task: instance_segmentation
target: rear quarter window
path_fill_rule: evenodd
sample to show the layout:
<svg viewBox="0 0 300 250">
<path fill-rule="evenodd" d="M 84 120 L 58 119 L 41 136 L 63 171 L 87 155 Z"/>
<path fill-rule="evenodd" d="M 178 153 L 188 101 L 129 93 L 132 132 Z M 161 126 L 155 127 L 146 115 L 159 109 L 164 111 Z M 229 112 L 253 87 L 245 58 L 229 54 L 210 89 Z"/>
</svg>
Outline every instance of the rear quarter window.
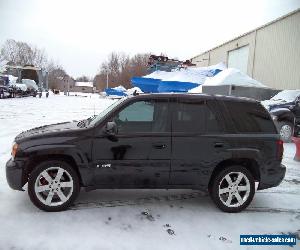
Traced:
<svg viewBox="0 0 300 250">
<path fill-rule="evenodd" d="M 250 102 L 228 101 L 224 101 L 226 108 L 229 113 L 232 120 L 234 124 L 236 130 L 240 133 L 261 133 L 276 134 L 277 131 L 273 122 L 269 114 L 261 104 L 254 102 Z"/>
</svg>

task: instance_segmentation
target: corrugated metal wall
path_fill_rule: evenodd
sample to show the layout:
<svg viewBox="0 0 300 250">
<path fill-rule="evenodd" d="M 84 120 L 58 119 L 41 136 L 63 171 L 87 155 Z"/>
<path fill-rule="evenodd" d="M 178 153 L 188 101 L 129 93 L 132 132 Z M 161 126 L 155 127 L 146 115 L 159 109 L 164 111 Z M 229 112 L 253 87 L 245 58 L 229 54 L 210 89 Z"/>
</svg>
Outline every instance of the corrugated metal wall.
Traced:
<svg viewBox="0 0 300 250">
<path fill-rule="evenodd" d="M 300 11 L 297 12 L 290 15 L 271 24 L 258 29 L 247 34 L 222 45 L 193 58 L 192 61 L 198 65 L 196 66 L 207 66 L 223 62 L 227 64 L 228 60 L 228 52 L 237 48 L 249 45 L 249 54 L 247 72 L 253 78 L 271 87 L 281 89 L 293 89 L 297 88 L 300 89 Z"/>
<path fill-rule="evenodd" d="M 300 88 L 300 11 L 281 20 L 263 28 L 257 31 L 255 57 L 254 62 L 253 77 L 269 86 L 271 86 L 279 89 L 294 88 Z"/>
</svg>

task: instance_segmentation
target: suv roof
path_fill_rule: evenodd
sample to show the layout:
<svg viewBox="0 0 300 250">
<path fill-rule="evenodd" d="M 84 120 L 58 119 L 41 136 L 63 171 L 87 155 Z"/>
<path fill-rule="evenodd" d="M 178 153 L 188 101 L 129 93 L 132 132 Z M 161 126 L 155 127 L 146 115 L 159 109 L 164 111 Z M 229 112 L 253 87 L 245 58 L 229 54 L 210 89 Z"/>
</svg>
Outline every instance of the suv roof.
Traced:
<svg viewBox="0 0 300 250">
<path fill-rule="evenodd" d="M 215 95 L 200 93 L 176 93 L 160 93 L 144 94 L 145 93 L 134 96 L 130 96 L 127 98 L 132 98 L 147 97 L 151 98 L 160 97 L 189 97 L 194 98 L 201 97 L 205 97 L 218 100 L 227 100 L 245 102 L 254 102 L 259 103 L 257 100 L 249 98 L 243 97 L 228 96 L 220 95 Z"/>
</svg>

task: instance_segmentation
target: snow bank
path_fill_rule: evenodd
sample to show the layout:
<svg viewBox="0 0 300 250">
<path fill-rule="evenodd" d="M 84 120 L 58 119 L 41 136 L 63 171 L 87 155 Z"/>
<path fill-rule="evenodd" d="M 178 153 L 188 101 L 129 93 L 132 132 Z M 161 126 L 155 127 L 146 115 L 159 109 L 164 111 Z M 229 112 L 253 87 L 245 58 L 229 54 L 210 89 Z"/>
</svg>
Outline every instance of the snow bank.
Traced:
<svg viewBox="0 0 300 250">
<path fill-rule="evenodd" d="M 27 91 L 27 89 L 28 89 L 26 84 L 25 84 L 16 83 L 12 85 L 15 86 L 17 88 L 18 88 L 23 91 Z"/>
<path fill-rule="evenodd" d="M 26 85 L 28 89 L 31 89 L 38 90 L 38 87 L 35 81 L 30 79 L 22 79 L 22 83 Z"/>
<path fill-rule="evenodd" d="M 224 63 L 218 63 L 220 64 L 210 66 L 208 67 L 199 67 L 178 69 L 170 72 L 160 71 L 159 70 L 143 77 L 146 78 L 159 79 L 163 81 L 168 81 L 187 82 L 201 84 L 203 84 L 206 78 L 210 76 L 216 75 L 219 72 L 225 69 L 226 67 Z"/>
<path fill-rule="evenodd" d="M 213 86 L 224 85 L 232 85 L 239 86 L 252 87 L 256 87 L 267 88 L 267 86 L 253 79 L 249 76 L 237 69 L 233 68 L 229 68 L 224 70 L 215 76 L 206 78 L 206 79 L 203 85 L 209 85 Z"/>
<path fill-rule="evenodd" d="M 136 90 L 136 93 L 141 94 L 144 92 L 138 87 L 134 87 L 132 88 L 127 90 L 126 93 L 129 95 L 133 95 L 133 94 Z"/>
<path fill-rule="evenodd" d="M 116 90 L 119 91 L 126 91 L 126 88 L 121 85 L 120 85 L 117 87 L 111 88 Z"/>
<path fill-rule="evenodd" d="M 187 92 L 189 93 L 202 93 L 202 85 L 199 85 L 199 86 L 192 89 Z"/>
</svg>

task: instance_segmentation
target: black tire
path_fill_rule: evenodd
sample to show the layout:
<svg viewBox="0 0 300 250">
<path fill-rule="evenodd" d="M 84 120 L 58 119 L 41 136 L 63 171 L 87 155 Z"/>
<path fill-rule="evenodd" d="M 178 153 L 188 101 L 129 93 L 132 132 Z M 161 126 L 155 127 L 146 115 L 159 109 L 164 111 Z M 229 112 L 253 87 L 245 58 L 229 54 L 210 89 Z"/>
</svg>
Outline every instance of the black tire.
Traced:
<svg viewBox="0 0 300 250">
<path fill-rule="evenodd" d="M 234 213 L 239 212 L 245 209 L 251 202 L 254 196 L 255 190 L 255 183 L 254 179 L 252 175 L 245 167 L 241 166 L 230 166 L 219 172 L 215 177 L 212 184 L 210 195 L 212 199 L 218 208 L 220 208 L 222 211 L 230 213 Z M 243 201 L 242 205 L 232 206 L 228 206 L 224 204 L 225 200 L 220 200 L 226 197 L 227 193 L 224 193 L 220 198 L 219 191 L 219 185 L 223 185 L 224 183 L 224 179 L 226 175 L 230 174 L 230 172 L 233 179 L 237 173 L 241 173 L 248 179 L 249 183 L 249 191 L 242 191 L 239 194 L 244 194 Z M 230 197 L 233 197 L 232 200 L 237 200 L 236 196 L 234 194 Z M 246 179 L 243 178 L 241 182 L 245 182 L 246 184 Z M 228 192 L 228 196 L 227 198 L 229 198 L 229 194 Z M 247 196 L 245 195 L 248 194 Z M 241 195 L 239 196 L 242 197 Z"/>
<path fill-rule="evenodd" d="M 73 204 L 78 195 L 80 191 L 80 185 L 79 178 L 77 173 L 70 165 L 63 161 L 56 160 L 47 161 L 43 162 L 36 166 L 30 174 L 28 182 L 28 192 L 30 199 L 35 206 L 42 210 L 49 212 L 56 212 L 66 210 L 69 206 Z M 71 177 L 73 190 L 69 192 L 69 197 L 66 201 L 59 205 L 50 206 L 43 203 L 37 196 L 35 189 L 35 185 L 37 180 L 42 172 L 53 167 L 58 167 L 64 170 L 63 178 L 67 178 Z M 58 192 L 51 190 L 55 194 L 51 200 L 56 197 L 56 200 L 58 197 Z M 46 179 L 46 183 L 51 187 L 47 180 Z M 63 190 L 60 186 L 60 191 Z M 56 178 L 53 176 L 53 180 Z"/>
<path fill-rule="evenodd" d="M 286 143 L 291 142 L 292 137 L 293 135 L 294 127 L 292 123 L 286 121 L 282 121 L 278 123 L 278 131 L 280 134 L 281 140 Z M 286 131 L 283 131 L 284 130 Z"/>
</svg>

